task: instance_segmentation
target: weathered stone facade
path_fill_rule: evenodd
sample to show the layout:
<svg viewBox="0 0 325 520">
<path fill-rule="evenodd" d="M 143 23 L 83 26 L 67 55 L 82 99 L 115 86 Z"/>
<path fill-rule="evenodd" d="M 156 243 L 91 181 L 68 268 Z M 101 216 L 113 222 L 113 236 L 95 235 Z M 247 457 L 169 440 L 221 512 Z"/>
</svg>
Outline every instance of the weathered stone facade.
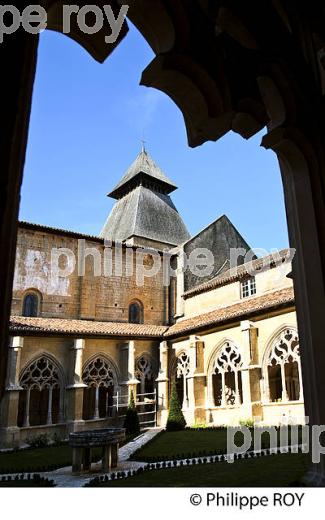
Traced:
<svg viewBox="0 0 325 520">
<path fill-rule="evenodd" d="M 154 223 L 159 221 L 161 207 L 159 203 L 146 238 L 143 228 L 130 221 L 130 232 L 123 226 L 128 239 L 120 243 L 113 243 L 104 237 L 94 237 L 22 222 L 19 229 L 12 302 L 11 335 L 5 394 L 1 403 L 0 439 L 2 447 L 21 443 L 41 433 L 66 437 L 69 432 L 123 423 L 123 417 L 131 391 L 135 394 L 143 427 L 166 423 L 171 382 L 175 380 L 187 423 L 236 424 L 240 421 L 254 420 L 264 424 L 278 424 L 282 421 L 304 421 L 304 408 L 299 347 L 292 281 L 287 275 L 292 271 L 289 250 L 282 251 L 274 261 L 268 257 L 253 261 L 254 276 L 244 261 L 233 271 L 229 270 L 230 248 L 239 247 L 246 251 L 250 248 L 226 217 L 219 219 L 196 236 L 174 247 L 177 234 L 171 225 L 171 239 Z M 119 184 L 118 194 L 135 190 L 145 181 L 147 187 L 160 196 L 163 190 L 171 191 L 171 184 L 156 169 L 149 183 L 150 171 L 142 172 L 133 169 L 131 178 Z M 212 251 L 214 262 L 209 276 L 193 276 L 184 265 L 181 253 L 189 254 L 202 246 Z M 168 273 L 168 283 L 163 269 L 154 269 L 156 258 L 164 259 L 166 249 L 173 270 Z M 186 236 L 185 227 L 181 224 L 180 236 Z"/>
</svg>

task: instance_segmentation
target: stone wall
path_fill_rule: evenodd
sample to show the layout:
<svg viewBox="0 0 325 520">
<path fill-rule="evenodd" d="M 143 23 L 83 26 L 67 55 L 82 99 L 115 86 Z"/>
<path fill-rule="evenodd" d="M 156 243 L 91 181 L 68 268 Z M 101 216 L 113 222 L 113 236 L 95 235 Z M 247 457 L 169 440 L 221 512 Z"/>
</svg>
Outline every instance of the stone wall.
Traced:
<svg viewBox="0 0 325 520">
<path fill-rule="evenodd" d="M 100 276 L 94 276 L 94 262 L 91 254 L 86 257 L 84 276 L 79 276 L 77 267 L 66 277 L 51 275 L 51 253 L 54 248 L 68 248 L 78 259 L 78 238 L 69 236 L 59 232 L 55 233 L 39 229 L 19 228 L 12 302 L 12 314 L 21 316 L 24 293 L 31 289 L 37 290 L 40 295 L 41 303 L 40 316 L 45 317 L 87 319 L 124 322 L 128 322 L 128 307 L 130 302 L 135 299 L 142 302 L 144 310 L 144 322 L 150 324 L 165 324 L 168 317 L 168 291 L 162 286 L 162 270 L 154 276 L 144 278 L 144 285 L 138 286 L 136 279 L 136 259 L 134 254 L 133 261 L 129 263 L 129 273 L 133 268 L 133 274 L 126 276 L 127 255 L 134 250 L 130 248 L 112 248 L 112 276 L 108 271 L 104 273 L 104 251 L 109 255 L 110 249 L 104 247 L 103 241 L 87 239 L 84 246 L 93 250 L 95 255 L 101 255 L 101 272 Z M 66 269 L 66 257 L 63 253 L 59 260 L 60 269 Z M 119 276 L 119 268 L 124 276 Z M 146 255 L 143 261 L 146 267 Z"/>
</svg>

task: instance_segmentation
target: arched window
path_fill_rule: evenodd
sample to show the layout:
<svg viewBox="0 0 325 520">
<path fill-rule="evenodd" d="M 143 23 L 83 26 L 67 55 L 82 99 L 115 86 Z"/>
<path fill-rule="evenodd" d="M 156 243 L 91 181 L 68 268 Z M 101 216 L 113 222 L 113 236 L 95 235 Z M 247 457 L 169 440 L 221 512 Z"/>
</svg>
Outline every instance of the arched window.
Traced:
<svg viewBox="0 0 325 520">
<path fill-rule="evenodd" d="M 226 342 L 218 352 L 213 362 L 211 379 L 210 381 L 213 405 L 218 406 L 240 405 L 242 402 L 242 393 L 241 372 L 242 362 L 239 350 L 232 342 Z"/>
<path fill-rule="evenodd" d="M 130 303 L 129 308 L 129 323 L 138 324 L 143 323 L 143 307 L 141 303 L 137 301 L 135 301 Z"/>
<path fill-rule="evenodd" d="M 55 362 L 44 355 L 30 364 L 23 372 L 20 378 L 20 386 L 24 389 L 20 393 L 19 401 L 18 426 L 32 426 L 59 423 L 63 421 L 63 388 L 58 367 Z"/>
<path fill-rule="evenodd" d="M 38 295 L 34 292 L 29 292 L 25 294 L 23 301 L 22 315 L 26 317 L 37 317 L 39 313 L 39 303 L 40 299 Z"/>
<path fill-rule="evenodd" d="M 190 369 L 190 360 L 188 355 L 186 352 L 182 352 L 177 359 L 175 377 L 176 375 L 176 388 L 179 400 L 179 401 L 183 409 L 188 408 L 188 392 L 187 377 L 189 373 Z"/>
<path fill-rule="evenodd" d="M 136 394 L 153 394 L 154 390 L 154 383 L 155 379 L 154 377 L 154 373 L 151 360 L 147 355 L 143 355 L 136 361 L 136 366 L 135 377 L 140 381 L 139 388 Z M 150 398 L 153 396 L 147 396 Z"/>
<path fill-rule="evenodd" d="M 83 414 L 83 418 L 86 420 L 104 418 L 112 415 L 113 406 L 114 404 L 113 399 L 116 382 L 115 370 L 109 361 L 101 355 L 90 361 L 85 367 L 83 371 L 82 380 L 89 387 L 84 391 Z"/>
<path fill-rule="evenodd" d="M 272 402 L 301 400 L 303 399 L 300 356 L 299 349 L 299 340 L 297 332 L 293 329 L 287 328 L 280 333 L 273 341 L 266 362 L 266 367 L 267 371 L 266 378 L 268 384 L 267 388 L 268 400 Z"/>
</svg>

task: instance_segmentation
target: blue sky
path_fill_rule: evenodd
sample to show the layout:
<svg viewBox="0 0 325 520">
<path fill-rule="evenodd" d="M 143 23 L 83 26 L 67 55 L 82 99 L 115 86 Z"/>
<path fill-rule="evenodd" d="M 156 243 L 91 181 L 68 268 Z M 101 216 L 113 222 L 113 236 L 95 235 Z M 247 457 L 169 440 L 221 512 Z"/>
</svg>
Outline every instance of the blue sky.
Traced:
<svg viewBox="0 0 325 520">
<path fill-rule="evenodd" d="M 182 115 L 176 105 L 164 94 L 158 91 L 139 86 L 141 72 L 153 58 L 153 53 L 141 35 L 131 26 L 130 33 L 104 64 L 99 64 L 76 43 L 65 36 L 49 31 L 42 33 L 39 52 L 20 210 L 20 219 L 91 234 L 98 234 L 114 202 L 105 195 L 117 182 L 140 150 L 143 135 L 147 148 L 155 161 L 180 188 L 171 195 L 190 232 L 195 234 L 222 214 L 226 214 L 253 248 L 282 248 L 288 245 L 287 230 L 280 173 L 275 154 L 259 146 L 263 132 L 247 141 L 234 133 L 230 133 L 217 142 L 209 142 L 196 149 L 189 148 Z"/>
</svg>

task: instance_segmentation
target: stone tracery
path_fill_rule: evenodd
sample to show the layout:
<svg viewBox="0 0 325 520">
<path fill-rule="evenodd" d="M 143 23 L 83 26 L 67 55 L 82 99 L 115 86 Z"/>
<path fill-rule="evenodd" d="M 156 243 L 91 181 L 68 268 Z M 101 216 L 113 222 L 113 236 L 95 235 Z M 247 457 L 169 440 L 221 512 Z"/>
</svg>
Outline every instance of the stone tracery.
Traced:
<svg viewBox="0 0 325 520">
<path fill-rule="evenodd" d="M 88 386 L 84 393 L 84 408 L 83 415 L 84 419 L 99 419 L 111 415 L 113 406 L 113 399 L 116 380 L 114 369 L 108 360 L 101 356 L 97 356 L 96 358 L 88 362 L 83 371 L 82 378 L 83 382 Z"/>
<path fill-rule="evenodd" d="M 240 372 L 242 365 L 241 355 L 237 346 L 231 342 L 226 341 L 222 347 L 220 352 L 216 354 L 212 367 L 212 383 L 211 381 L 214 406 L 240 405 L 242 400 L 242 393 Z"/>
<path fill-rule="evenodd" d="M 57 423 L 61 421 L 63 413 L 61 380 L 58 368 L 54 362 L 46 356 L 41 356 L 25 368 L 20 378 L 20 385 L 24 392 L 21 392 L 19 401 L 19 422 L 25 426 Z"/>
<path fill-rule="evenodd" d="M 302 399 L 302 387 L 301 366 L 299 346 L 299 338 L 297 332 L 292 328 L 285 328 L 274 340 L 266 361 L 267 367 L 267 379 L 268 383 L 267 390 L 267 397 L 269 401 L 286 401 Z"/>
</svg>

